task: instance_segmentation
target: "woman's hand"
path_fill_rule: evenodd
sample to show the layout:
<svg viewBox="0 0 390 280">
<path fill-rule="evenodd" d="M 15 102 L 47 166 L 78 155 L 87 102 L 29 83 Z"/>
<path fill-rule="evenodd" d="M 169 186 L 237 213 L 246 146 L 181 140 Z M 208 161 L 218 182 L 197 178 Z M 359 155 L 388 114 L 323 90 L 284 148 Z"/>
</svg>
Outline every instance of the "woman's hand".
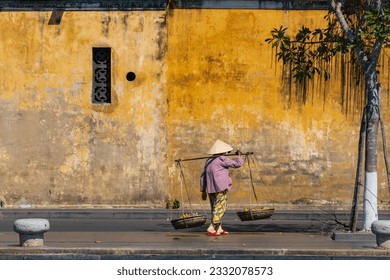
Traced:
<svg viewBox="0 0 390 280">
<path fill-rule="evenodd" d="M 206 200 L 207 198 L 207 192 L 202 192 L 202 200 Z"/>
</svg>

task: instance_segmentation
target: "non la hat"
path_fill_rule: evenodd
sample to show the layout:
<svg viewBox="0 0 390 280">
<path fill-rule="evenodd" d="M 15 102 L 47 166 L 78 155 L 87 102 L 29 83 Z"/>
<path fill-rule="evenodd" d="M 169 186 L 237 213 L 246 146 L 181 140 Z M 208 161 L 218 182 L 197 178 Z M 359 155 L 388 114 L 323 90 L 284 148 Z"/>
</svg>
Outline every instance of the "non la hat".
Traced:
<svg viewBox="0 0 390 280">
<path fill-rule="evenodd" d="M 226 143 L 220 140 L 216 140 L 216 141 L 208 151 L 207 154 L 213 155 L 214 154 L 219 154 L 231 151 L 233 150 L 233 147 L 232 147 Z"/>
</svg>

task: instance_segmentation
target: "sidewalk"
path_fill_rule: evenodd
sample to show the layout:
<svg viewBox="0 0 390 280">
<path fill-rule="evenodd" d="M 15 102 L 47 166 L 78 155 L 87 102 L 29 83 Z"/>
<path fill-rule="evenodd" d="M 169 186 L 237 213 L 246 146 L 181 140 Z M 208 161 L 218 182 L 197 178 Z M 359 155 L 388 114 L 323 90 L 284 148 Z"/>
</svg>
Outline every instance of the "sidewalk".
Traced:
<svg viewBox="0 0 390 280">
<path fill-rule="evenodd" d="M 231 233 L 227 236 L 209 237 L 205 234 L 208 223 L 201 227 L 179 230 L 174 230 L 170 223 L 172 211 L 163 209 L 0 209 L 0 259 L 114 259 L 118 260 L 125 259 L 329 259 L 390 259 L 390 250 L 376 249 L 375 236 L 371 234 L 346 234 L 341 232 L 341 228 L 334 221 L 333 215 L 319 210 L 278 210 L 270 219 L 247 222 L 241 222 L 232 210 L 228 211 L 224 219 L 224 227 Z M 20 218 L 47 218 L 52 228 L 45 235 L 45 246 L 32 248 L 19 247 L 18 235 L 12 229 L 13 221 Z M 348 214 L 339 210 L 336 214 L 339 221 L 348 222 Z M 390 211 L 380 212 L 380 219 L 390 219 Z M 341 238 L 332 239 L 332 232 L 339 232 Z"/>
</svg>

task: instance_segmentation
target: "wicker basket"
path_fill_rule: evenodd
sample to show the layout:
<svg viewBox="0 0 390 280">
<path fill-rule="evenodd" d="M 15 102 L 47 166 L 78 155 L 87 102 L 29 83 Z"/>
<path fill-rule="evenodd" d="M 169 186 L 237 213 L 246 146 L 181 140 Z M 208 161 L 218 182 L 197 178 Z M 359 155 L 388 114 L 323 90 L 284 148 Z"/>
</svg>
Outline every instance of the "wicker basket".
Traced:
<svg viewBox="0 0 390 280">
<path fill-rule="evenodd" d="M 205 215 L 194 215 L 192 216 L 183 218 L 173 219 L 171 221 L 172 226 L 176 229 L 183 229 L 188 228 L 197 227 L 201 226 L 205 224 L 207 220 L 207 216 Z"/>
<path fill-rule="evenodd" d="M 241 221 L 248 221 L 255 220 L 264 219 L 268 218 L 272 216 L 274 212 L 274 208 L 258 208 L 254 209 L 248 209 L 250 210 L 236 212 L 237 216 L 239 217 Z"/>
</svg>

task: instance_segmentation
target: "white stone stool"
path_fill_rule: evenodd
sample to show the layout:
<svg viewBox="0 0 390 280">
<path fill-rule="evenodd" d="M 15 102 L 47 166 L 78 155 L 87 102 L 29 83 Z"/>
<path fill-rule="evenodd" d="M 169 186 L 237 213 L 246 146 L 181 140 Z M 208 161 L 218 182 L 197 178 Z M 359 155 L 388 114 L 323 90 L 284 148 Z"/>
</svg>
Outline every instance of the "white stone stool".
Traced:
<svg viewBox="0 0 390 280">
<path fill-rule="evenodd" d="M 50 225 L 48 220 L 39 218 L 30 218 L 28 219 L 19 219 L 14 222 L 14 231 L 19 233 L 20 246 L 26 247 L 30 247 L 43 246 L 44 244 L 44 233 L 50 229 Z"/>
<path fill-rule="evenodd" d="M 371 230 L 376 236 L 376 242 L 379 247 L 383 248 L 390 249 L 390 220 L 378 220 L 373 222 L 371 226 Z"/>
</svg>

